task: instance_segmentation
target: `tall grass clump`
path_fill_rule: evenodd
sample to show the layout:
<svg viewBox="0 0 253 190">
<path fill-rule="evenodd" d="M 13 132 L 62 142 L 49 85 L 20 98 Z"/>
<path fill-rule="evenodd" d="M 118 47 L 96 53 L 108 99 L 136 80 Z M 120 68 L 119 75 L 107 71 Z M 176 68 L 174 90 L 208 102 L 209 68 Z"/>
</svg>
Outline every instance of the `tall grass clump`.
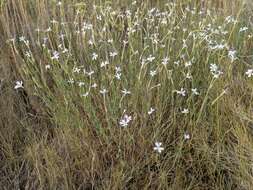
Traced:
<svg viewBox="0 0 253 190">
<path fill-rule="evenodd" d="M 0 185 L 6 189 L 177 189 L 252 189 L 253 185 L 253 116 L 253 80 L 252 54 L 253 46 L 252 15 L 244 4 L 238 2 L 232 11 L 225 7 L 226 3 L 215 3 L 221 7 L 210 7 L 202 1 L 84 1 L 68 0 L 62 1 L 38 0 L 8 0 L 2 3 L 0 29 L 5 42 L 1 57 L 3 68 L 9 68 L 12 82 L 3 81 L 4 93 L 1 92 L 0 110 L 10 110 L 1 116 L 0 157 L 0 176 Z"/>
</svg>

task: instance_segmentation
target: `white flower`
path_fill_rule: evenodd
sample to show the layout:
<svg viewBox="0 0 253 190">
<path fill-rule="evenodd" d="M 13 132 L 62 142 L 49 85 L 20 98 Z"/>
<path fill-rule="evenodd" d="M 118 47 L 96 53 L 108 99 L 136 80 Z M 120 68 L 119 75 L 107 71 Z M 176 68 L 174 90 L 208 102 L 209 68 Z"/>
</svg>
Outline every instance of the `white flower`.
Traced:
<svg viewBox="0 0 253 190">
<path fill-rule="evenodd" d="M 209 66 L 211 72 L 217 72 L 218 68 L 219 67 L 215 64 L 210 64 L 210 68 Z"/>
<path fill-rule="evenodd" d="M 94 53 L 92 53 L 92 60 L 97 60 L 98 57 L 98 53 L 97 55 L 94 51 Z"/>
<path fill-rule="evenodd" d="M 26 37 L 22 36 L 20 38 L 19 36 L 19 40 L 22 42 L 25 42 L 25 38 Z"/>
<path fill-rule="evenodd" d="M 62 52 L 63 54 L 68 52 L 69 50 L 66 48 L 64 48 Z"/>
<path fill-rule="evenodd" d="M 132 116 L 127 116 L 129 115 L 125 114 L 122 119 L 121 119 L 119 123 L 121 127 L 127 127 L 132 119 Z"/>
<path fill-rule="evenodd" d="M 90 76 L 94 74 L 94 71 L 92 70 L 88 72 L 86 72 L 87 75 Z"/>
<path fill-rule="evenodd" d="M 100 89 L 100 93 L 103 95 L 104 95 L 108 92 L 105 88 L 101 90 Z"/>
<path fill-rule="evenodd" d="M 178 66 L 180 63 L 180 61 L 175 61 L 174 64 Z"/>
<path fill-rule="evenodd" d="M 185 67 L 189 67 L 193 64 L 191 63 L 193 62 L 189 61 L 185 63 Z"/>
<path fill-rule="evenodd" d="M 104 67 L 110 63 L 107 61 L 103 61 L 100 66 L 101 68 Z"/>
<path fill-rule="evenodd" d="M 190 138 L 190 134 L 189 133 L 185 133 L 184 135 L 184 139 L 187 140 L 191 139 Z"/>
<path fill-rule="evenodd" d="M 84 86 L 86 84 L 83 82 L 79 82 L 78 85 L 80 87 Z"/>
<path fill-rule="evenodd" d="M 132 5 L 136 5 L 137 1 L 133 1 L 132 4 Z"/>
<path fill-rule="evenodd" d="M 74 67 L 73 69 L 73 73 L 80 73 L 81 69 L 77 67 Z"/>
<path fill-rule="evenodd" d="M 247 28 L 249 27 L 243 27 L 241 28 L 240 28 L 239 32 L 243 32 L 249 29 Z"/>
<path fill-rule="evenodd" d="M 68 81 L 68 83 L 73 84 L 74 83 L 74 79 L 72 78 L 71 77 Z"/>
<path fill-rule="evenodd" d="M 56 50 L 55 52 L 54 50 L 53 55 L 51 58 L 53 60 L 58 60 L 59 58 L 59 54 Z"/>
<path fill-rule="evenodd" d="M 228 56 L 231 60 L 231 62 L 233 62 L 237 59 L 236 56 L 236 52 L 237 54 L 236 50 L 229 50 L 228 52 Z"/>
<path fill-rule="evenodd" d="M 88 42 L 89 45 L 93 45 L 94 44 L 93 40 L 90 39 Z"/>
<path fill-rule="evenodd" d="M 29 52 L 25 52 L 25 56 L 29 58 L 31 58 L 31 53 Z"/>
<path fill-rule="evenodd" d="M 192 77 L 191 73 L 188 72 L 186 75 L 187 80 L 188 79 L 192 79 Z"/>
<path fill-rule="evenodd" d="M 123 43 L 125 47 L 126 45 L 127 43 L 128 45 L 128 41 L 127 40 L 123 40 Z"/>
<path fill-rule="evenodd" d="M 52 24 L 57 24 L 59 22 L 54 19 L 50 21 Z"/>
<path fill-rule="evenodd" d="M 50 27 L 45 30 L 47 32 L 51 32 L 52 30 L 52 28 Z"/>
<path fill-rule="evenodd" d="M 253 69 L 249 69 L 244 73 L 248 76 L 246 77 L 250 77 L 249 78 L 253 76 Z"/>
<path fill-rule="evenodd" d="M 131 92 L 125 89 L 121 91 L 123 94 L 123 95 L 127 95 L 131 94 Z"/>
<path fill-rule="evenodd" d="M 92 24 L 84 22 L 83 24 L 82 31 L 88 30 L 92 30 L 93 26 Z"/>
<path fill-rule="evenodd" d="M 23 85 L 23 81 L 16 81 L 16 83 L 14 89 L 24 88 Z"/>
<path fill-rule="evenodd" d="M 116 72 L 121 72 L 121 68 L 116 66 L 115 68 Z"/>
<path fill-rule="evenodd" d="M 113 39 L 108 39 L 107 43 L 108 42 L 109 43 L 113 43 Z"/>
<path fill-rule="evenodd" d="M 166 57 L 162 59 L 162 63 L 165 67 L 168 63 L 169 59 L 170 58 Z"/>
<path fill-rule="evenodd" d="M 185 91 L 182 87 L 179 91 L 177 90 L 176 89 L 176 93 L 182 96 L 186 96 L 186 89 Z"/>
<path fill-rule="evenodd" d="M 149 58 L 148 56 L 147 61 L 151 62 L 155 60 L 155 57 L 151 55 L 149 55 Z"/>
<path fill-rule="evenodd" d="M 181 111 L 181 113 L 186 114 L 190 113 L 189 112 L 189 110 L 185 108 Z"/>
<path fill-rule="evenodd" d="M 213 73 L 213 77 L 216 78 L 220 78 L 218 77 L 224 73 L 220 71 L 215 72 L 217 73 Z"/>
<path fill-rule="evenodd" d="M 100 15 L 99 14 L 96 18 L 101 21 L 102 20 L 102 16 Z"/>
<path fill-rule="evenodd" d="M 160 142 L 155 142 L 155 145 L 153 149 L 155 150 L 153 151 L 158 151 L 156 152 L 160 153 L 165 149 L 162 147 L 162 143 Z"/>
<path fill-rule="evenodd" d="M 231 16 L 226 17 L 225 20 L 227 23 L 233 23 L 234 22 L 235 24 L 236 20 L 232 17 L 234 16 L 229 15 Z"/>
<path fill-rule="evenodd" d="M 110 58 L 111 56 L 113 58 L 119 54 L 116 52 L 110 52 L 109 56 L 110 54 Z"/>
<path fill-rule="evenodd" d="M 197 90 L 197 88 L 192 88 L 191 90 L 194 95 L 199 95 L 200 94 Z"/>
<path fill-rule="evenodd" d="M 219 76 L 223 74 L 223 72 L 219 70 L 217 65 L 215 64 L 210 64 L 210 70 L 214 78 L 219 78 Z"/>
<path fill-rule="evenodd" d="M 155 109 L 151 107 L 149 111 L 148 110 L 148 115 L 151 115 L 154 111 L 155 113 Z"/>
<path fill-rule="evenodd" d="M 95 83 L 91 85 L 92 88 L 96 88 L 97 86 L 97 84 Z"/>
<path fill-rule="evenodd" d="M 47 64 L 45 67 L 46 70 L 49 70 L 51 67 L 51 65 Z"/>
<path fill-rule="evenodd" d="M 155 70 L 151 70 L 150 73 L 151 77 L 154 77 L 157 73 L 157 71 Z"/>
<path fill-rule="evenodd" d="M 115 76 L 119 81 L 121 78 L 121 73 L 119 72 L 118 71 L 115 75 Z"/>
<path fill-rule="evenodd" d="M 87 93 L 82 94 L 82 97 L 87 97 L 89 94 L 89 92 L 85 92 Z"/>
</svg>

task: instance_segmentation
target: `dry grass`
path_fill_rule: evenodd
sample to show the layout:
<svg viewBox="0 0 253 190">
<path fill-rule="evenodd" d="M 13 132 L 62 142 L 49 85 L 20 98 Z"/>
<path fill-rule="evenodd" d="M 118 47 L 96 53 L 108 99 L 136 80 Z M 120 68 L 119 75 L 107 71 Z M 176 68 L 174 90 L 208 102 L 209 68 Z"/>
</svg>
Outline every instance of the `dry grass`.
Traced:
<svg viewBox="0 0 253 190">
<path fill-rule="evenodd" d="M 170 189 L 174 190 L 189 189 L 197 190 L 208 189 L 212 190 L 225 189 L 251 190 L 253 186 L 253 106 L 253 79 L 245 75 L 246 71 L 252 68 L 253 33 L 250 13 L 239 3 L 230 11 L 226 1 L 215 1 L 205 4 L 194 1 L 178 1 L 165 7 L 164 1 L 137 1 L 135 5 L 125 1 L 96 1 L 97 9 L 92 8 L 95 1 L 86 1 L 64 0 L 60 8 L 54 1 L 44 0 L 7 0 L 1 2 L 0 27 L 0 182 L 1 189 L 151 189 Z M 152 12 L 147 16 L 150 9 L 155 7 L 172 13 L 165 16 L 169 21 L 163 24 Z M 224 74 L 215 79 L 209 68 L 211 63 L 216 63 Z M 69 50 L 66 54 L 60 53 L 60 59 L 52 59 L 52 52 L 47 50 L 62 51 L 60 44 Z M 94 70 L 93 78 L 77 74 L 72 69 L 84 69 L 88 72 Z M 80 33 L 75 33 L 84 21 L 94 24 L 92 29 L 86 29 Z M 132 117 L 127 127 L 120 127 L 120 121 L 125 114 Z M 229 48 L 215 49 L 213 44 L 207 42 L 211 40 L 221 44 L 227 44 Z M 160 154 L 153 149 L 156 141 L 161 142 L 164 149 Z M 141 66 L 142 57 L 155 56 L 155 60 Z M 115 80 L 115 66 L 121 67 L 121 80 Z M 24 80 L 24 88 L 14 89 L 16 80 Z M 228 54 L 231 49 L 235 49 L 237 58 L 234 62 Z M 238 21 L 224 24 L 229 13 Z M 177 92 L 182 88 L 187 90 L 186 97 L 181 97 Z M 168 65 L 161 64 L 166 54 L 170 59 Z M 127 32 L 137 20 L 136 32 Z M 106 68 L 99 67 L 104 60 L 111 62 Z M 121 91 L 125 88 L 130 90 L 131 94 L 123 96 Z M 201 95 L 191 94 L 191 88 L 197 88 Z M 46 30 L 50 26 L 52 31 L 39 33 L 36 29 Z M 92 52 L 98 53 L 98 60 L 92 60 Z M 90 90 L 92 82 L 97 82 L 98 88 Z M 193 32 L 200 36 L 193 40 L 189 34 Z M 48 42 L 43 48 L 43 37 L 48 37 Z M 184 107 L 190 109 L 188 114 L 181 113 Z M 110 55 L 115 49 L 118 53 L 114 59 Z M 98 91 L 107 88 L 108 93 L 103 95 Z M 152 78 L 149 72 L 154 70 L 158 73 Z M 88 39 L 93 39 L 96 45 L 89 45 Z M 66 82 L 72 78 L 76 81 L 73 85 Z M 19 38 L 22 36 L 29 41 L 29 45 Z M 147 114 L 151 107 L 156 109 L 154 113 Z M 58 37 L 62 33 L 66 34 L 63 41 Z M 78 85 L 80 81 L 86 83 L 81 89 Z M 239 32 L 245 25 L 249 29 L 243 32 Z M 200 10 L 204 6 L 202 15 L 195 14 Z M 154 40 L 156 31 L 158 35 L 158 43 Z M 194 62 L 192 66 L 184 66 L 190 61 Z M 183 38 L 188 40 L 186 46 L 182 42 Z M 127 16 L 129 8 L 132 12 L 132 16 Z M 81 96 L 88 91 L 88 97 Z M 180 60 L 179 66 L 173 63 Z M 54 18 L 58 24 L 51 23 Z M 213 5 L 221 9 L 212 9 Z M 46 69 L 46 65 L 50 65 L 51 69 Z M 117 14 L 124 14 L 119 19 Z M 124 46 L 123 40 L 129 41 Z M 189 72 L 193 77 L 186 77 Z M 102 15 L 101 22 L 97 16 Z M 66 26 L 59 23 L 67 22 Z M 79 24 L 73 26 L 74 21 Z"/>
</svg>

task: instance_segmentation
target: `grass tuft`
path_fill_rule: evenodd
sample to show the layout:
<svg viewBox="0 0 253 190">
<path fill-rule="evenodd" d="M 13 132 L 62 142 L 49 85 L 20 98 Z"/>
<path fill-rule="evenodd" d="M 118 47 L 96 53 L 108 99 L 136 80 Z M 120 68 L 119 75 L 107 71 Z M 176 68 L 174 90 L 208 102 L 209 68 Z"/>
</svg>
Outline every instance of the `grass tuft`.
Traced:
<svg viewBox="0 0 253 190">
<path fill-rule="evenodd" d="M 0 186 L 4 189 L 173 189 L 240 189 L 251 190 L 253 185 L 253 135 L 252 131 L 253 123 L 252 111 L 253 83 L 252 51 L 253 47 L 252 15 L 249 4 L 238 1 L 185 1 L 87 1 L 67 0 L 61 1 L 7 0 L 0 3 L 1 10 L 0 15 L 0 112 Z"/>
</svg>

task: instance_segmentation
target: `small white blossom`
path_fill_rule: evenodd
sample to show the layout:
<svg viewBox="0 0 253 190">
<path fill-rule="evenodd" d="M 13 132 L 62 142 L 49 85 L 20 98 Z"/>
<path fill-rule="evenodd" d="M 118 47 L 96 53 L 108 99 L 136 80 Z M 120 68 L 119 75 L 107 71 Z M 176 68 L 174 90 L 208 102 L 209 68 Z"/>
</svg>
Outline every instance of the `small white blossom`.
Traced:
<svg viewBox="0 0 253 190">
<path fill-rule="evenodd" d="M 150 76 L 153 77 L 157 74 L 157 71 L 155 70 L 151 70 L 150 72 Z"/>
<path fill-rule="evenodd" d="M 19 41 L 24 42 L 25 42 L 25 38 L 26 37 L 22 36 L 20 38 L 19 36 Z"/>
<path fill-rule="evenodd" d="M 156 152 L 160 153 L 165 149 L 162 147 L 162 143 L 160 142 L 155 142 L 155 145 L 153 149 L 155 150 L 153 151 L 158 151 Z"/>
<path fill-rule="evenodd" d="M 105 89 L 100 90 L 100 92 L 103 96 L 104 95 L 109 92 L 104 88 Z"/>
<path fill-rule="evenodd" d="M 193 64 L 191 63 L 193 62 L 189 61 L 185 63 L 185 67 L 189 67 Z"/>
<path fill-rule="evenodd" d="M 177 89 L 176 92 L 176 93 L 182 96 L 186 96 L 186 90 L 182 88 L 178 91 Z"/>
<path fill-rule="evenodd" d="M 199 95 L 200 94 L 197 90 L 197 88 L 192 88 L 191 90 L 194 95 Z"/>
<path fill-rule="evenodd" d="M 75 83 L 74 82 L 74 79 L 72 78 L 70 78 L 67 82 L 71 84 Z"/>
<path fill-rule="evenodd" d="M 151 62 L 155 60 L 155 57 L 151 55 L 149 55 L 149 58 L 148 56 L 147 61 Z"/>
<path fill-rule="evenodd" d="M 244 73 L 248 76 L 246 77 L 250 77 L 249 78 L 253 76 L 253 69 L 249 69 Z"/>
<path fill-rule="evenodd" d="M 187 80 L 188 79 L 192 79 L 192 77 L 191 73 L 188 72 L 186 75 Z"/>
<path fill-rule="evenodd" d="M 107 64 L 108 66 L 109 62 L 107 61 L 103 61 L 100 66 L 102 69 L 102 67 L 106 67 Z"/>
<path fill-rule="evenodd" d="M 184 135 L 184 139 L 187 140 L 191 139 L 190 138 L 190 134 L 189 133 L 185 133 Z"/>
<path fill-rule="evenodd" d="M 113 58 L 119 54 L 116 52 L 110 52 L 109 55 L 111 55 L 109 56 Z"/>
<path fill-rule="evenodd" d="M 55 51 L 54 50 L 53 55 L 51 58 L 53 60 L 58 60 L 59 58 L 59 52 Z"/>
<path fill-rule="evenodd" d="M 131 94 L 131 92 L 125 89 L 121 91 L 123 94 L 123 95 L 127 95 Z"/>
<path fill-rule="evenodd" d="M 62 52 L 64 54 L 68 52 L 69 50 L 66 48 L 64 48 Z"/>
<path fill-rule="evenodd" d="M 189 110 L 185 108 L 181 111 L 181 113 L 186 114 L 190 113 L 189 112 Z"/>
<path fill-rule="evenodd" d="M 213 73 L 213 77 L 215 78 L 219 78 L 221 74 L 222 76 L 223 72 L 222 71 L 218 71 L 215 73 Z"/>
<path fill-rule="evenodd" d="M 59 22 L 54 19 L 50 21 L 52 24 L 57 24 Z"/>
<path fill-rule="evenodd" d="M 119 123 L 121 127 L 127 127 L 132 119 L 132 116 L 127 116 L 129 115 L 125 114 L 122 119 L 121 119 Z"/>
<path fill-rule="evenodd" d="M 82 94 L 82 97 L 87 97 L 89 94 L 89 92 L 85 92 L 87 93 Z"/>
<path fill-rule="evenodd" d="M 97 86 L 96 82 L 95 84 L 94 82 L 91 86 L 92 88 L 96 88 Z"/>
<path fill-rule="evenodd" d="M 211 64 L 210 66 L 210 70 L 214 78 L 219 78 L 219 76 L 223 74 L 223 72 L 219 70 L 218 66 L 215 64 Z"/>
<path fill-rule="evenodd" d="M 52 28 L 50 27 L 46 29 L 45 32 L 51 32 L 52 30 Z"/>
<path fill-rule="evenodd" d="M 244 27 L 240 28 L 239 32 L 243 32 L 248 30 L 248 27 Z"/>
<path fill-rule="evenodd" d="M 47 64 L 45 67 L 46 70 L 49 70 L 51 67 L 51 65 Z"/>
<path fill-rule="evenodd" d="M 155 109 L 151 107 L 149 111 L 148 110 L 148 115 L 151 115 L 154 111 L 155 113 Z"/>
<path fill-rule="evenodd" d="M 86 84 L 83 82 L 79 82 L 78 85 L 80 87 L 84 86 Z"/>
<path fill-rule="evenodd" d="M 73 69 L 73 73 L 80 73 L 81 69 L 77 67 L 74 67 Z"/>
<path fill-rule="evenodd" d="M 94 71 L 92 70 L 88 72 L 85 73 L 89 76 L 92 76 L 94 73 Z"/>
<path fill-rule="evenodd" d="M 180 61 L 175 61 L 174 64 L 178 66 L 180 63 Z"/>
<path fill-rule="evenodd" d="M 92 60 L 97 60 L 98 57 L 98 53 L 97 55 L 94 51 L 94 53 L 92 53 Z"/>
<path fill-rule="evenodd" d="M 170 58 L 166 57 L 162 59 L 162 63 L 165 67 L 168 63 L 169 61 L 169 59 Z"/>
<path fill-rule="evenodd" d="M 236 54 L 237 53 L 236 50 L 229 50 L 228 52 L 228 56 L 231 60 L 231 62 L 233 62 L 237 59 Z"/>
<path fill-rule="evenodd" d="M 115 68 L 116 72 L 121 72 L 121 68 L 116 66 Z"/>
<path fill-rule="evenodd" d="M 115 75 L 115 76 L 119 81 L 121 79 L 121 75 L 123 75 L 119 72 L 118 71 Z"/>
<path fill-rule="evenodd" d="M 109 43 L 113 43 L 113 39 L 108 39 L 107 43 L 108 42 Z"/>
<path fill-rule="evenodd" d="M 31 58 L 31 53 L 29 52 L 25 52 L 25 56 L 29 58 Z"/>
<path fill-rule="evenodd" d="M 219 67 L 215 64 L 210 64 L 210 68 L 209 66 L 211 72 L 217 72 L 218 68 Z"/>
<path fill-rule="evenodd" d="M 14 89 L 24 88 L 23 85 L 23 81 L 16 81 L 16 83 Z"/>
<path fill-rule="evenodd" d="M 93 40 L 89 40 L 88 43 L 89 45 L 93 45 L 94 43 L 94 41 Z"/>
</svg>

